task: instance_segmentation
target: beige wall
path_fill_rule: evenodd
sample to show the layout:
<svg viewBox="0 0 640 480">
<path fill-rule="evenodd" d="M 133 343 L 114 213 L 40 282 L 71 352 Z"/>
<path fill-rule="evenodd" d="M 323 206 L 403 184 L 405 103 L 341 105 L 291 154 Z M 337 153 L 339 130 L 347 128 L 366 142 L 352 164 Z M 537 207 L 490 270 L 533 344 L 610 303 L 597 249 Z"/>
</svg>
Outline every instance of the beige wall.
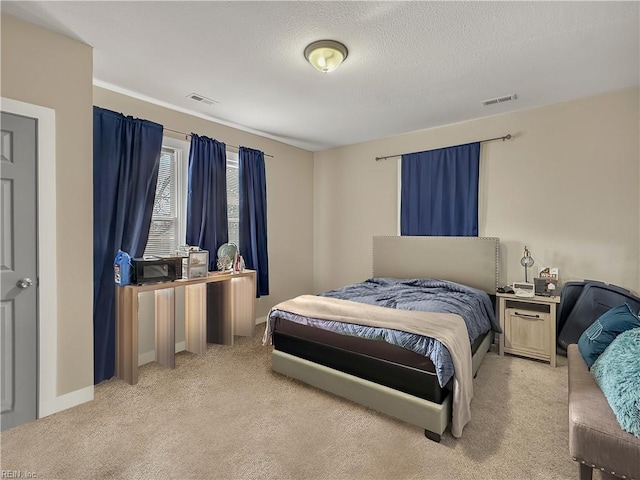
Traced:
<svg viewBox="0 0 640 480">
<path fill-rule="evenodd" d="M 314 155 L 315 242 L 314 257 L 314 290 L 319 291 L 364 279 L 371 274 L 371 236 L 397 234 L 397 159 L 375 162 L 376 156 L 433 149 L 512 133 L 512 141 L 486 143 L 482 145 L 481 164 L 479 234 L 501 237 L 503 281 L 522 281 L 524 274 L 519 262 L 525 244 L 529 247 L 537 265 L 558 266 L 562 282 L 585 278 L 598 279 L 640 292 L 640 201 L 639 100 L 638 89 L 631 89 L 542 108 L 501 115 L 320 152 Z"/>
<path fill-rule="evenodd" d="M 278 142 L 92 86 L 92 49 L 88 46 L 45 29 L 2 15 L 2 82 L 0 94 L 5 97 L 54 109 L 56 113 L 56 174 L 58 265 L 58 363 L 57 394 L 62 395 L 93 385 L 93 342 L 92 309 L 93 301 L 92 240 L 92 104 L 160 123 L 172 129 L 210 136 L 232 145 L 243 145 L 262 150 L 274 158 L 266 158 L 266 169 L 268 200 L 268 232 L 270 279 L 270 294 L 257 302 L 257 316 L 264 316 L 276 302 L 313 290 L 313 153 Z"/>
<path fill-rule="evenodd" d="M 56 116 L 56 172 L 58 296 L 57 355 L 57 394 L 61 395 L 93 385 L 93 337 L 92 314 L 93 305 L 92 204 L 92 48 L 52 32 L 3 15 L 1 20 L 2 70 L 1 96 L 54 109 Z"/>
<path fill-rule="evenodd" d="M 267 190 L 267 218 L 270 289 L 270 295 L 260 298 L 257 303 L 257 317 L 265 316 L 273 305 L 288 298 L 312 291 L 313 279 L 313 153 L 272 140 L 186 114 L 95 86 L 93 100 L 95 105 L 162 124 L 166 128 L 188 133 L 192 132 L 222 141 L 229 145 L 241 145 L 257 149 L 274 156 L 265 158 Z M 170 134 L 183 141 L 185 136 Z"/>
</svg>

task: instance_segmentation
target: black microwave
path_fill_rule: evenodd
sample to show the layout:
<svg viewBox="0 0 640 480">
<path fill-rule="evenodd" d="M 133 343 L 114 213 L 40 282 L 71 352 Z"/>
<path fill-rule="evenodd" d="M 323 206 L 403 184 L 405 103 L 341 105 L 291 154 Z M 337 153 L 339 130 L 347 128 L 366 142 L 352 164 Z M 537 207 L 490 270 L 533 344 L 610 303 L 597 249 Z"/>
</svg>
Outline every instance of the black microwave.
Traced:
<svg viewBox="0 0 640 480">
<path fill-rule="evenodd" d="M 173 281 L 182 278 L 182 257 L 143 257 L 132 259 L 132 281 L 136 284 L 141 284 Z"/>
</svg>

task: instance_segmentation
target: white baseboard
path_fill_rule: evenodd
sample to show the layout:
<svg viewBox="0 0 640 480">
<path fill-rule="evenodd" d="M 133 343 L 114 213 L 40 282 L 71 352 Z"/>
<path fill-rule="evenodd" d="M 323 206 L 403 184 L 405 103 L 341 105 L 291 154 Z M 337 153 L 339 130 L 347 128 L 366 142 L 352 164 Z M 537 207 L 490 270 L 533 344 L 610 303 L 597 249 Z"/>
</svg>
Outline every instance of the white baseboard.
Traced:
<svg viewBox="0 0 640 480">
<path fill-rule="evenodd" d="M 138 355 L 138 366 L 153 362 L 155 361 L 155 350 L 151 350 L 151 351 L 143 353 Z M 175 353 L 177 353 L 185 350 L 186 346 L 186 342 L 182 341 L 175 344 Z"/>
<path fill-rule="evenodd" d="M 39 406 L 38 418 L 43 418 L 50 415 L 93 400 L 94 398 L 94 385 L 56 397 L 49 401 L 42 402 Z"/>
<path fill-rule="evenodd" d="M 264 316 L 256 318 L 256 325 L 258 325 L 262 323 L 266 323 L 268 316 Z"/>
</svg>

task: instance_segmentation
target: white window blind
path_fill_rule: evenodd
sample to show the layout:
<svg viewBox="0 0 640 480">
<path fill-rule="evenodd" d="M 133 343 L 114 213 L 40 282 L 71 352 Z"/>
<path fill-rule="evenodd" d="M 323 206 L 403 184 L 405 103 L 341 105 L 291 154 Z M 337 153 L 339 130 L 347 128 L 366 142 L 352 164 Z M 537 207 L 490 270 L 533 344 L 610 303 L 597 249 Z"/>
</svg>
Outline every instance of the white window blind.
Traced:
<svg viewBox="0 0 640 480">
<path fill-rule="evenodd" d="M 239 188 L 238 165 L 238 155 L 233 152 L 227 152 L 226 172 L 227 188 L 227 193 L 229 242 L 234 243 L 240 248 L 239 239 Z"/>
<path fill-rule="evenodd" d="M 179 241 L 179 222 L 178 218 L 179 206 L 178 196 L 179 192 L 178 184 L 179 158 L 178 151 L 174 148 L 163 146 L 161 153 L 154 205 L 149 236 L 144 254 L 146 256 L 175 256 Z"/>
<path fill-rule="evenodd" d="M 144 254 L 146 256 L 174 256 L 178 247 L 185 244 L 186 199 L 187 189 L 186 181 L 187 177 L 187 162 L 182 160 L 188 158 L 189 144 L 165 137 L 163 141 L 153 211 L 149 236 Z M 226 172 L 227 188 L 229 242 L 232 242 L 239 246 L 239 197 L 238 154 L 234 152 L 227 152 Z"/>
</svg>

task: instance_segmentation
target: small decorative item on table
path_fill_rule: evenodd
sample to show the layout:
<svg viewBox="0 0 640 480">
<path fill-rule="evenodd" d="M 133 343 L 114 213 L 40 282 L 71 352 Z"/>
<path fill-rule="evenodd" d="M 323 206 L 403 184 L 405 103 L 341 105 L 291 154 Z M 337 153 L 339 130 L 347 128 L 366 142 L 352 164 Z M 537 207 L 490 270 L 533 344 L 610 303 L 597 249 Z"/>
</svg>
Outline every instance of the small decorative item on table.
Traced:
<svg viewBox="0 0 640 480">
<path fill-rule="evenodd" d="M 198 278 L 205 278 L 208 274 L 209 252 L 206 250 L 200 250 L 198 251 L 190 251 L 188 257 L 187 278 L 191 279 Z"/>
<path fill-rule="evenodd" d="M 217 260 L 216 264 L 219 271 L 224 272 L 233 273 L 235 268 L 238 255 L 238 248 L 236 244 L 232 243 L 224 243 L 218 248 L 217 255 Z"/>
<path fill-rule="evenodd" d="M 131 258 L 129 254 L 119 249 L 114 261 L 114 276 L 115 284 L 121 286 L 129 285 L 131 282 Z"/>
<path fill-rule="evenodd" d="M 552 267 L 541 267 L 540 269 L 538 278 L 534 278 L 535 290 L 536 295 L 547 296 L 555 296 L 558 282 L 558 268 Z"/>
<path fill-rule="evenodd" d="M 194 251 L 198 251 L 199 247 L 195 246 L 183 245 L 177 248 L 176 252 L 176 256 L 182 257 L 182 278 L 186 279 L 188 278 L 189 256 L 189 252 Z"/>
<path fill-rule="evenodd" d="M 245 263 L 243 258 L 241 255 L 237 255 L 237 259 L 234 268 L 234 273 L 240 273 L 244 272 L 245 268 Z"/>
</svg>

